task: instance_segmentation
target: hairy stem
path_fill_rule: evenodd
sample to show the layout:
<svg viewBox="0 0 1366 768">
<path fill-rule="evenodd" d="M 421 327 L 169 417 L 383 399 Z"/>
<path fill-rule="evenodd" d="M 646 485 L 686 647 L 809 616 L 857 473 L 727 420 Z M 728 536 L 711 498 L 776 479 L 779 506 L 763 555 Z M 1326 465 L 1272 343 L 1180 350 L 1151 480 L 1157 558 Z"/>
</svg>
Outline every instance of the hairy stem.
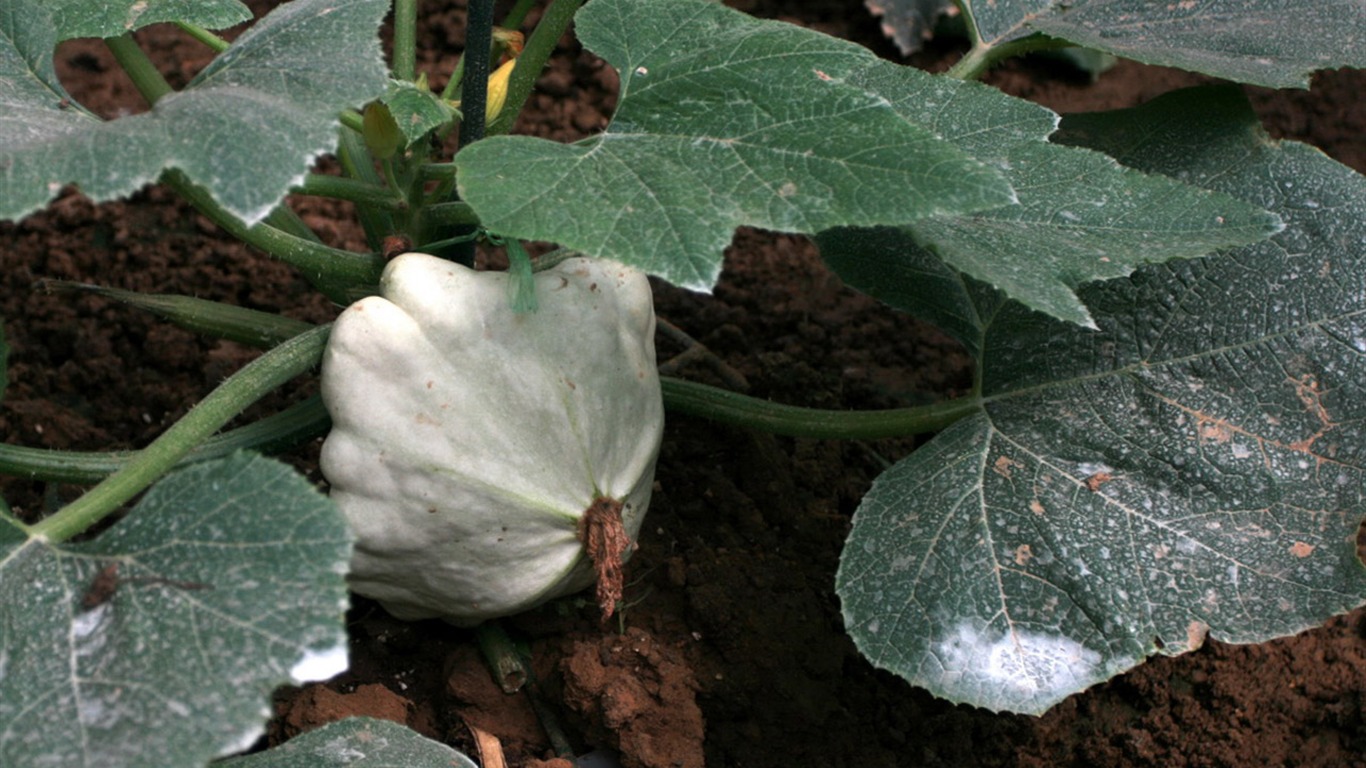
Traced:
<svg viewBox="0 0 1366 768">
<path fill-rule="evenodd" d="M 124 70 L 139 92 L 150 105 L 154 105 L 163 97 L 169 94 L 174 90 L 155 67 L 145 53 L 137 44 L 129 33 L 108 39 L 104 41 L 120 66 Z"/>
<path fill-rule="evenodd" d="M 207 191 L 195 185 L 180 171 L 168 171 L 163 177 L 163 181 L 231 235 L 301 270 L 309 280 L 330 298 L 339 303 L 350 303 L 354 291 L 360 287 L 376 283 L 383 268 L 383 259 L 377 254 L 361 254 L 334 248 L 295 236 L 264 223 L 249 226 L 215 202 Z"/>
<path fill-rule="evenodd" d="M 161 180 L 183 196 L 201 212 L 235 237 L 305 271 L 306 276 L 334 301 L 348 302 L 350 288 L 377 281 L 383 261 L 375 254 L 358 254 L 325 246 L 313 238 L 301 236 L 299 230 L 308 231 L 292 212 L 280 207 L 275 214 L 289 219 L 285 229 L 264 222 L 249 226 L 216 203 L 207 191 L 195 185 L 179 170 L 168 170 Z M 152 104 L 173 91 L 129 34 L 105 40 L 108 46 L 144 97 Z"/>
<path fill-rule="evenodd" d="M 521 26 L 529 12 L 537 3 L 540 0 L 518 0 L 513 8 L 509 10 L 501 22 L 501 26 L 507 29 L 516 30 Z"/>
<path fill-rule="evenodd" d="M 807 408 L 785 405 L 671 377 L 661 377 L 664 404 L 670 411 L 786 436 L 828 439 L 870 439 L 918 435 L 939 431 L 961 418 L 977 411 L 981 406 L 977 397 L 966 397 L 924 406 L 896 409 L 860 411 L 841 411 Z"/>
<path fill-rule="evenodd" d="M 29 534 L 53 541 L 62 541 L 86 530 L 153 483 L 195 448 L 249 405 L 315 365 L 321 357 L 330 329 L 328 324 L 299 335 L 259 357 L 231 376 L 117 472 L 53 515 L 30 527 Z"/>
<path fill-rule="evenodd" d="M 525 684 L 528 678 L 528 671 L 513 641 L 497 619 L 479 624 L 475 629 L 476 640 L 491 675 L 505 694 L 517 693 Z"/>
<path fill-rule="evenodd" d="M 208 459 L 221 458 L 240 450 L 250 450 L 270 454 L 288 451 L 326 433 L 330 425 L 330 420 L 319 395 L 314 395 L 277 413 L 247 425 L 209 437 L 178 461 L 173 468 Z M 0 444 L 0 474 L 54 482 L 85 484 L 96 483 L 125 468 L 139 457 L 139 451 L 116 451 L 94 452 L 62 451 Z"/>
<path fill-rule="evenodd" d="M 381 208 L 391 210 L 399 210 L 405 207 L 407 202 L 401 194 L 385 186 L 349 177 L 332 176 L 323 174 L 308 174 L 301 185 L 292 189 L 293 193 L 307 195 L 327 197 L 353 202 L 364 206 Z"/>
<path fill-rule="evenodd" d="M 509 79 L 503 110 L 487 130 L 491 135 L 505 134 L 511 130 L 535 83 L 559 40 L 567 29 L 583 0 L 553 0 L 542 16 L 526 43 Z"/>
<path fill-rule="evenodd" d="M 217 53 L 221 53 L 230 47 L 230 43 L 209 30 L 197 25 L 185 22 L 176 22 L 177 26 L 200 42 L 209 47 Z"/>
<path fill-rule="evenodd" d="M 384 187 L 384 181 L 374 167 L 374 161 L 359 132 L 347 129 L 339 131 L 338 159 L 347 178 L 376 187 Z M 395 212 L 389 209 L 358 205 L 357 215 L 366 234 L 368 245 L 375 251 L 382 250 L 383 239 L 397 232 Z"/>
<path fill-rule="evenodd" d="M 406 82 L 413 82 L 416 76 L 415 61 L 417 15 L 417 0 L 393 0 L 393 61 L 392 70 L 394 78 Z"/>
<path fill-rule="evenodd" d="M 455 201 L 430 205 L 422 210 L 424 223 L 434 227 L 461 226 L 473 226 L 479 224 L 479 219 L 469 204 L 461 201 Z"/>
<path fill-rule="evenodd" d="M 973 80 L 982 78 L 990 69 L 1006 59 L 1035 52 L 1071 47 L 1072 43 L 1038 34 L 998 45 L 990 45 L 977 40 L 974 30 L 974 43 L 971 49 L 952 67 L 944 74 L 948 76 L 964 80 Z M 969 24 L 970 31 L 975 29 Z"/>
<path fill-rule="evenodd" d="M 55 280 L 42 282 L 36 287 L 51 293 L 68 292 L 93 293 L 151 313 L 168 320 L 181 328 L 214 338 L 227 339 L 258 348 L 269 348 L 314 328 L 314 324 L 276 314 L 196 297 L 174 294 L 151 294 L 82 283 Z"/>
</svg>

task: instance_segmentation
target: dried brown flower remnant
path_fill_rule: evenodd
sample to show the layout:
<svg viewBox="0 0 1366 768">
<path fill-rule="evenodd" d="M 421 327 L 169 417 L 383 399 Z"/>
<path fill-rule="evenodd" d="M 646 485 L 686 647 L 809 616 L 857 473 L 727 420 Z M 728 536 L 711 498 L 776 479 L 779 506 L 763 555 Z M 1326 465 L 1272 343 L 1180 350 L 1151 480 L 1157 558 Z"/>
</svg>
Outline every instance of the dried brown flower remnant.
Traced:
<svg viewBox="0 0 1366 768">
<path fill-rule="evenodd" d="M 578 537 L 585 547 L 593 563 L 596 576 L 595 596 L 601 612 L 601 618 L 604 623 L 613 615 L 616 605 L 622 599 L 624 587 L 623 563 L 625 555 L 634 545 L 625 530 L 622 519 L 622 501 L 599 496 L 589 506 L 580 520 L 578 527 Z"/>
<path fill-rule="evenodd" d="M 412 241 L 407 237 L 403 235 L 391 235 L 384 238 L 381 249 L 383 258 L 386 262 L 395 258 L 399 255 L 412 249 Z"/>
</svg>

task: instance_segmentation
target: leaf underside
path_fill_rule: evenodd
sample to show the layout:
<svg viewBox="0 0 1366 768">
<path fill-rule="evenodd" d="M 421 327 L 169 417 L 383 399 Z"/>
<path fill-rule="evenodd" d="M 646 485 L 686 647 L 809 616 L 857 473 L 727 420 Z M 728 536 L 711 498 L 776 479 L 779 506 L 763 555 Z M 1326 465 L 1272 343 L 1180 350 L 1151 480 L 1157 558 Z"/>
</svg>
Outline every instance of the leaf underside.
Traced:
<svg viewBox="0 0 1366 768">
<path fill-rule="evenodd" d="M 1039 714 L 1067 696 L 1130 668 L 1154 653 L 1178 654 L 1199 646 L 1207 632 L 1225 642 L 1252 643 L 1300 631 L 1366 602 L 1366 571 L 1355 554 L 1366 464 L 1366 184 L 1361 176 L 1304 145 L 1268 141 L 1240 93 L 1232 89 L 1197 89 L 1165 96 L 1139 109 L 1065 119 L 1060 139 L 1111 153 L 1125 164 L 1254 201 L 1280 215 L 1287 227 L 1270 240 L 1206 258 L 1141 267 L 1130 278 L 1085 286 L 1080 293 L 1100 330 L 1088 331 L 1039 315 L 964 277 L 931 314 L 957 318 L 956 333 L 975 335 L 983 407 L 880 476 L 858 511 L 836 581 L 849 630 L 868 659 L 943 697 L 993 709 Z M 952 272 L 921 253 L 926 293 L 953 286 Z M 904 230 L 861 232 L 864 239 L 906 240 Z"/>
<path fill-rule="evenodd" d="M 0 764 L 102 768 L 203 765 L 211 758 L 246 749 L 259 737 L 270 714 L 270 693 L 277 685 L 329 676 L 345 669 L 346 637 L 343 619 L 348 597 L 344 576 L 351 550 L 350 535 L 333 505 L 286 465 L 240 453 L 227 459 L 197 465 L 163 479 L 122 521 L 90 542 L 57 546 L 27 536 L 0 517 L 0 691 Z"/>
<path fill-rule="evenodd" d="M 621 74 L 620 101 L 605 133 L 568 146 L 529 137 L 495 137 L 472 144 L 457 156 L 460 191 L 489 229 L 507 236 L 555 241 L 586 254 L 620 260 L 685 287 L 709 291 L 719 274 L 722 252 L 738 225 L 752 225 L 780 231 L 809 233 L 844 224 L 900 223 L 929 215 L 998 207 L 1014 199 L 1001 174 L 969 157 L 853 79 L 877 59 L 854 44 L 790 25 L 756 20 L 706 0 L 595 0 L 576 15 L 576 30 L 586 46 L 612 63 Z"/>
<path fill-rule="evenodd" d="M 376 32 L 389 4 L 383 0 L 296 0 L 281 6 L 248 30 L 180 92 L 163 97 L 150 112 L 103 123 L 73 103 L 56 78 L 51 59 L 59 35 L 48 10 L 39 0 L 8 0 L 0 5 L 0 132 L 0 218 L 17 219 L 43 206 L 71 182 L 96 202 L 125 196 L 156 180 L 164 170 L 176 167 L 247 224 L 261 220 L 303 176 L 314 158 L 336 146 L 337 112 L 380 95 L 387 81 Z"/>
<path fill-rule="evenodd" d="M 1324 0 L 1320 2 L 1287 4 L 1279 0 L 1182 0 L 1176 3 L 1141 0 L 963 0 L 979 36 L 985 45 L 994 46 L 1035 33 L 1043 33 L 1085 47 L 1150 64 L 1175 67 L 1240 82 L 1276 88 L 1291 87 L 1308 88 L 1312 73 L 1322 69 L 1366 66 L 1366 7 L 1357 0 Z"/>
</svg>

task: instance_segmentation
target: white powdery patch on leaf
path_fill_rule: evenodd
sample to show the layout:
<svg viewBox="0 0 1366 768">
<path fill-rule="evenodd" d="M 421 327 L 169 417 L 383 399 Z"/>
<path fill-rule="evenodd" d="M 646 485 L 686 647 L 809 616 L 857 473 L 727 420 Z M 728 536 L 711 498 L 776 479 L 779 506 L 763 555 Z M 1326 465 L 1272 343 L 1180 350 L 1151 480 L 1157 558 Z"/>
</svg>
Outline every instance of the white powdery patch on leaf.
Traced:
<svg viewBox="0 0 1366 768">
<path fill-rule="evenodd" d="M 965 694 L 971 691 L 982 691 L 975 700 L 996 701 L 999 705 L 1026 700 L 1060 700 L 1071 693 L 1107 678 L 1101 654 L 1070 638 L 1021 630 L 998 634 L 961 621 L 952 632 L 934 645 L 946 687 L 959 689 Z"/>
</svg>

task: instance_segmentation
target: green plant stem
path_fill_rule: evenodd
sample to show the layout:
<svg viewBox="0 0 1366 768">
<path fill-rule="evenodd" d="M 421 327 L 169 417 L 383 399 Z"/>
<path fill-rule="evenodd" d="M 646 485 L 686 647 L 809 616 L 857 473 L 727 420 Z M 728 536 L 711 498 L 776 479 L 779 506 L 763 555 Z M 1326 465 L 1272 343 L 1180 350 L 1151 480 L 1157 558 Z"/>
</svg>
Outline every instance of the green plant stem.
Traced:
<svg viewBox="0 0 1366 768">
<path fill-rule="evenodd" d="M 184 197 L 200 211 L 233 236 L 303 270 L 308 278 L 334 301 L 348 303 L 353 287 L 375 283 L 383 266 L 381 258 L 375 254 L 358 254 L 326 246 L 317 241 L 262 222 L 250 227 L 215 202 L 207 191 L 195 185 L 179 170 L 167 170 L 161 180 Z M 173 91 L 130 35 L 106 39 L 106 44 L 142 94 L 152 104 Z M 289 211 L 286 216 L 297 218 Z M 277 209 L 279 215 L 285 209 Z"/>
<path fill-rule="evenodd" d="M 176 22 L 177 26 L 200 42 L 209 47 L 217 53 L 221 53 L 230 47 L 230 43 L 209 30 L 197 25 L 185 22 Z"/>
<path fill-rule="evenodd" d="M 539 0 L 517 0 L 516 4 L 508 12 L 504 17 L 500 25 L 505 29 L 514 30 L 520 28 L 531 9 L 536 5 Z"/>
<path fill-rule="evenodd" d="M 195 448 L 249 405 L 315 365 L 321 357 L 330 329 L 328 324 L 299 335 L 264 354 L 231 376 L 118 471 L 55 514 L 30 527 L 29 534 L 53 541 L 63 541 L 86 530 L 153 483 Z"/>
<path fill-rule="evenodd" d="M 339 122 L 345 127 L 358 134 L 362 134 L 364 129 L 363 120 L 363 116 L 357 111 L 350 109 L 345 109 L 339 115 Z"/>
<path fill-rule="evenodd" d="M 463 54 L 458 60 L 449 78 L 440 95 L 440 98 L 447 102 L 456 101 L 463 81 L 465 62 Z M 442 138 L 447 134 L 443 133 Z"/>
<path fill-rule="evenodd" d="M 558 42 L 568 28 L 583 0 L 553 0 L 542 16 L 527 41 L 510 76 L 503 109 L 495 120 L 487 129 L 488 135 L 498 135 L 510 132 L 535 83 Z"/>
<path fill-rule="evenodd" d="M 339 132 L 338 158 L 344 172 L 349 178 L 377 187 L 384 186 L 382 177 L 375 171 L 373 158 L 359 133 L 351 130 L 344 129 Z M 369 247 L 376 252 L 382 249 L 384 239 L 396 231 L 395 211 L 362 205 L 357 207 L 357 215 L 365 231 Z"/>
<path fill-rule="evenodd" d="M 980 79 L 995 65 L 1006 59 L 1034 52 L 1066 48 L 1074 45 L 1066 41 L 1037 34 L 996 46 L 985 44 L 975 39 L 975 28 L 969 23 L 969 29 L 973 31 L 974 43 L 971 49 L 953 66 L 944 74 L 948 76 L 964 80 L 973 80 Z"/>
<path fill-rule="evenodd" d="M 661 377 L 664 403 L 669 411 L 786 436 L 828 439 L 872 439 L 918 435 L 939 431 L 956 421 L 979 410 L 981 401 L 975 397 L 966 397 L 912 408 L 864 411 L 839 411 L 807 408 L 784 405 L 672 377 Z"/>
<path fill-rule="evenodd" d="M 397 176 L 395 168 L 394 158 L 382 158 L 379 163 L 380 168 L 387 187 L 396 190 L 402 189 L 402 185 Z"/>
<path fill-rule="evenodd" d="M 434 181 L 445 182 L 454 179 L 456 172 L 456 167 L 454 163 L 447 162 L 443 163 L 427 163 L 422 166 L 420 170 L 421 176 L 424 181 Z"/>
<path fill-rule="evenodd" d="M 316 174 L 308 174 L 301 185 L 292 189 L 292 193 L 334 198 L 364 205 L 392 210 L 402 210 L 408 204 L 402 195 L 387 187 L 353 178 Z"/>
<path fill-rule="evenodd" d="M 393 0 L 393 63 L 392 70 L 394 78 L 406 82 L 413 82 L 416 77 L 415 59 L 417 14 L 417 0 Z"/>
<path fill-rule="evenodd" d="M 217 204 L 207 191 L 195 185 L 179 171 L 167 171 L 163 177 L 163 181 L 231 235 L 301 270 L 309 280 L 330 298 L 339 303 L 350 303 L 354 289 L 377 283 L 383 268 L 383 259 L 377 254 L 362 254 L 334 248 L 289 234 L 263 223 L 249 226 Z"/>
<path fill-rule="evenodd" d="M 151 105 L 155 105 L 157 101 L 174 90 L 154 66 L 143 50 L 139 47 L 130 34 L 105 39 L 106 44 L 120 66 L 127 74 L 144 99 Z"/>
<path fill-rule="evenodd" d="M 240 450 L 251 450 L 263 453 L 282 453 L 326 433 L 331 422 L 319 395 L 314 395 L 277 413 L 241 427 L 211 436 L 175 463 L 175 468 L 199 461 L 223 457 Z M 76 452 L 51 450 L 0 444 L 0 474 L 45 481 L 84 484 L 96 483 L 123 469 L 138 458 L 139 451 Z"/>
<path fill-rule="evenodd" d="M 96 294 L 154 314 L 169 320 L 179 327 L 215 338 L 227 339 L 258 348 L 269 348 L 314 328 L 314 324 L 276 314 L 195 297 L 173 294 L 148 294 L 89 284 L 64 281 L 44 281 L 36 287 L 49 292 L 79 292 Z"/>
<path fill-rule="evenodd" d="M 475 628 L 476 640 L 492 677 L 505 694 L 517 693 L 524 686 L 528 678 L 528 672 L 513 642 L 499 621 L 493 620 L 482 623 Z"/>
<path fill-rule="evenodd" d="M 434 227 L 465 226 L 471 226 L 479 224 L 479 219 L 469 204 L 461 201 L 454 201 L 430 205 L 423 209 L 423 220 L 426 225 Z"/>
</svg>

